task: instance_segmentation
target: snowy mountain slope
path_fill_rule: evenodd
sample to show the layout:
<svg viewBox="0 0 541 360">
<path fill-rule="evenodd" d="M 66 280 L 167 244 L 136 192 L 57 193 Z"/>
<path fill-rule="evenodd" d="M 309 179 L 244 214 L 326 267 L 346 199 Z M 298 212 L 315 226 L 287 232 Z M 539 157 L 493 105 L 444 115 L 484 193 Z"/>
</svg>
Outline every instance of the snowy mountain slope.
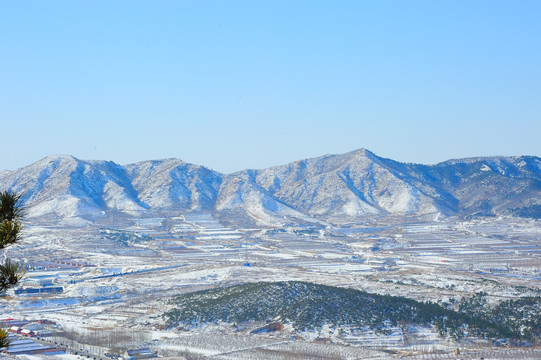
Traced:
<svg viewBox="0 0 541 360">
<path fill-rule="evenodd" d="M 408 214 L 417 213 L 450 212 L 447 208 L 422 190 L 398 177 L 388 168 L 382 165 L 376 156 L 367 150 L 362 149 L 341 155 L 327 155 L 322 157 L 294 162 L 286 165 L 274 167 L 262 170 L 251 170 L 243 171 L 240 175 L 257 183 L 279 199 L 294 208 L 314 216 L 341 216 L 358 217 L 389 213 Z"/>
<path fill-rule="evenodd" d="M 514 157 L 512 158 L 491 158 L 468 163 L 473 170 L 465 170 L 459 174 L 460 178 L 459 182 L 455 188 L 455 195 L 460 201 L 459 206 L 467 212 L 484 212 L 489 211 L 497 213 L 505 211 L 505 209 L 541 203 L 541 159 L 532 157 Z"/>
<path fill-rule="evenodd" d="M 336 221 L 343 219 L 355 220 L 390 215 L 488 215 L 517 213 L 518 209 L 532 209 L 521 213 L 532 212 L 541 202 L 541 159 L 532 156 L 474 158 L 448 161 L 434 165 L 406 164 L 379 157 L 367 150 L 362 149 L 339 155 L 327 155 L 260 170 L 248 170 L 226 175 L 176 159 L 146 161 L 124 166 L 105 161 L 84 161 L 65 155 L 51 156 L 18 170 L 0 172 L 0 189 L 21 192 L 30 217 L 94 219 L 103 216 L 117 216 L 123 214 L 130 216 L 188 212 L 195 211 L 214 213 L 224 219 L 230 216 L 239 216 L 261 225 L 275 225 L 294 222 Z"/>
<path fill-rule="evenodd" d="M 28 217 L 38 217 L 44 215 L 62 217 L 92 216 L 99 215 L 103 210 L 133 213 L 144 211 L 149 207 L 138 200 L 137 193 L 133 188 L 123 168 L 113 162 L 99 161 L 83 161 L 70 156 L 60 155 L 45 158 L 29 166 L 9 173 L 0 179 L 3 187 L 23 194 L 23 200 L 28 210 Z"/>
<path fill-rule="evenodd" d="M 451 160 L 432 166 L 413 164 L 403 164 L 387 159 L 380 159 L 400 177 L 428 193 L 434 192 L 432 196 L 445 203 L 450 207 L 463 214 L 479 214 L 501 213 L 509 209 L 541 203 L 541 159 L 529 156 L 522 156 L 518 157 L 498 157 L 472 158 L 457 160 Z"/>
<path fill-rule="evenodd" d="M 216 203 L 216 210 L 219 212 L 236 210 L 236 215 L 242 214 L 252 219 L 256 224 L 263 225 L 279 225 L 291 222 L 292 219 L 313 223 L 317 221 L 287 205 L 278 200 L 258 185 L 236 176 L 227 176 L 220 189 Z"/>
<path fill-rule="evenodd" d="M 222 181 L 222 175 L 204 167 L 183 162 L 177 159 L 167 159 L 169 160 L 148 161 L 131 164 L 125 167 L 134 187 L 138 192 L 140 199 L 154 209 L 209 210 L 213 208 L 218 194 L 218 190 Z"/>
</svg>

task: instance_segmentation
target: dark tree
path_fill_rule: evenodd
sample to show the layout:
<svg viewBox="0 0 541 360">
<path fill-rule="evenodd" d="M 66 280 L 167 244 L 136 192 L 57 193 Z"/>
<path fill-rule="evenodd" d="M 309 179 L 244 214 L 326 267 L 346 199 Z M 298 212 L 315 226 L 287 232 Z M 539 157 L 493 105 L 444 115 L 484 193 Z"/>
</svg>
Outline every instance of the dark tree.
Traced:
<svg viewBox="0 0 541 360">
<path fill-rule="evenodd" d="M 0 193 L 0 250 L 10 245 L 15 243 L 20 239 L 21 225 L 21 219 L 23 215 L 23 208 L 19 198 L 22 196 L 6 191 Z M 0 264 L 0 293 L 4 292 L 9 288 L 17 284 L 24 274 L 23 267 L 7 258 Z M 9 346 L 8 331 L 0 328 L 0 349 Z"/>
</svg>

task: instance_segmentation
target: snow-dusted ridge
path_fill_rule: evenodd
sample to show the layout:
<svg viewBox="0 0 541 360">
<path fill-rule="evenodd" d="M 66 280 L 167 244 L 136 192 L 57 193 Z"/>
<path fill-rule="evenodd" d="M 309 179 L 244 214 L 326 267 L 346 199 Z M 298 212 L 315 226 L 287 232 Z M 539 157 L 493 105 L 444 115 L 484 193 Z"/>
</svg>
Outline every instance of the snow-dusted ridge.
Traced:
<svg viewBox="0 0 541 360">
<path fill-rule="evenodd" d="M 155 213 L 183 214 L 195 211 L 216 213 L 223 216 L 235 215 L 262 226 L 291 222 L 310 222 L 350 220 L 389 215 L 482 215 L 509 214 L 515 209 L 541 204 L 541 158 L 529 156 L 507 157 L 481 157 L 447 161 L 434 165 L 406 164 L 379 157 L 366 149 L 360 149 L 344 154 L 323 156 L 258 170 L 246 170 L 230 174 L 222 174 L 199 165 L 191 164 L 175 159 L 144 161 L 122 166 L 111 161 L 93 160 L 81 160 L 69 155 L 49 156 L 21 169 L 0 172 L 0 188 L 22 193 L 29 217 L 37 218 L 44 217 L 62 220 L 78 218 L 89 220 L 110 216 L 151 216 Z"/>
</svg>

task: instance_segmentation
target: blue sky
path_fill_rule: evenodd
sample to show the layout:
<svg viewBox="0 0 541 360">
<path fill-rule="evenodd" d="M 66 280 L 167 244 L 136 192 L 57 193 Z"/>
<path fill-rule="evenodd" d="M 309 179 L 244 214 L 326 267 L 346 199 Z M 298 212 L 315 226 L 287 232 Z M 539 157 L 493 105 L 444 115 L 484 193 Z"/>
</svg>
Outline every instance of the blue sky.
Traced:
<svg viewBox="0 0 541 360">
<path fill-rule="evenodd" d="M 541 155 L 541 21 L 541 1 L 308 1 L 2 1 L 0 15 L 0 169 L 16 169 L 53 154 L 70 154 L 83 159 L 112 160 L 121 164 L 144 160 L 174 157 L 224 172 L 265 167 L 329 153 L 342 153 L 363 147 L 385 157 L 408 162 L 435 163 L 452 158 L 489 155 Z"/>
</svg>

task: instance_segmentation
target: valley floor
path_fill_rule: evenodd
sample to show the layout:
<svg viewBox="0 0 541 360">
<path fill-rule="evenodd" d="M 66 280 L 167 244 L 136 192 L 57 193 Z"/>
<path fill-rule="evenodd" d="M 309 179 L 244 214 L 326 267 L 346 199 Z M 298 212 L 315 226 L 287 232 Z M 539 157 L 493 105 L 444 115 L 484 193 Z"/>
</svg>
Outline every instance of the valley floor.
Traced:
<svg viewBox="0 0 541 360">
<path fill-rule="evenodd" d="M 175 306 L 166 302 L 174 295 L 205 289 L 258 281 L 303 281 L 362 290 L 369 292 L 403 296 L 421 301 L 444 302 L 451 305 L 462 298 L 485 292 L 490 303 L 527 296 L 541 296 L 541 226 L 540 222 L 514 218 L 487 218 L 469 221 L 451 220 L 432 222 L 403 218 L 385 219 L 378 223 L 316 228 L 288 227 L 277 229 L 228 228 L 208 214 L 190 214 L 171 218 L 116 219 L 84 227 L 72 228 L 27 224 L 23 242 L 6 250 L 7 256 L 27 265 L 27 274 L 20 287 L 12 290 L 0 301 L 2 317 L 29 321 L 45 319 L 50 323 L 35 331 L 44 339 L 54 339 L 70 352 L 74 349 L 97 356 L 139 348 L 148 348 L 161 357 L 225 359 L 304 359 L 372 359 L 402 357 L 409 359 L 491 358 L 512 359 L 541 358 L 540 349 L 529 345 L 467 338 L 459 343 L 440 337 L 436 329 L 415 327 L 390 328 L 387 335 L 364 331 L 324 328 L 311 332 L 296 332 L 286 324 L 282 331 L 260 334 L 250 333 L 262 324 L 254 323 L 167 327 L 161 314 Z M 455 356 L 456 348 L 464 355 Z"/>
</svg>

